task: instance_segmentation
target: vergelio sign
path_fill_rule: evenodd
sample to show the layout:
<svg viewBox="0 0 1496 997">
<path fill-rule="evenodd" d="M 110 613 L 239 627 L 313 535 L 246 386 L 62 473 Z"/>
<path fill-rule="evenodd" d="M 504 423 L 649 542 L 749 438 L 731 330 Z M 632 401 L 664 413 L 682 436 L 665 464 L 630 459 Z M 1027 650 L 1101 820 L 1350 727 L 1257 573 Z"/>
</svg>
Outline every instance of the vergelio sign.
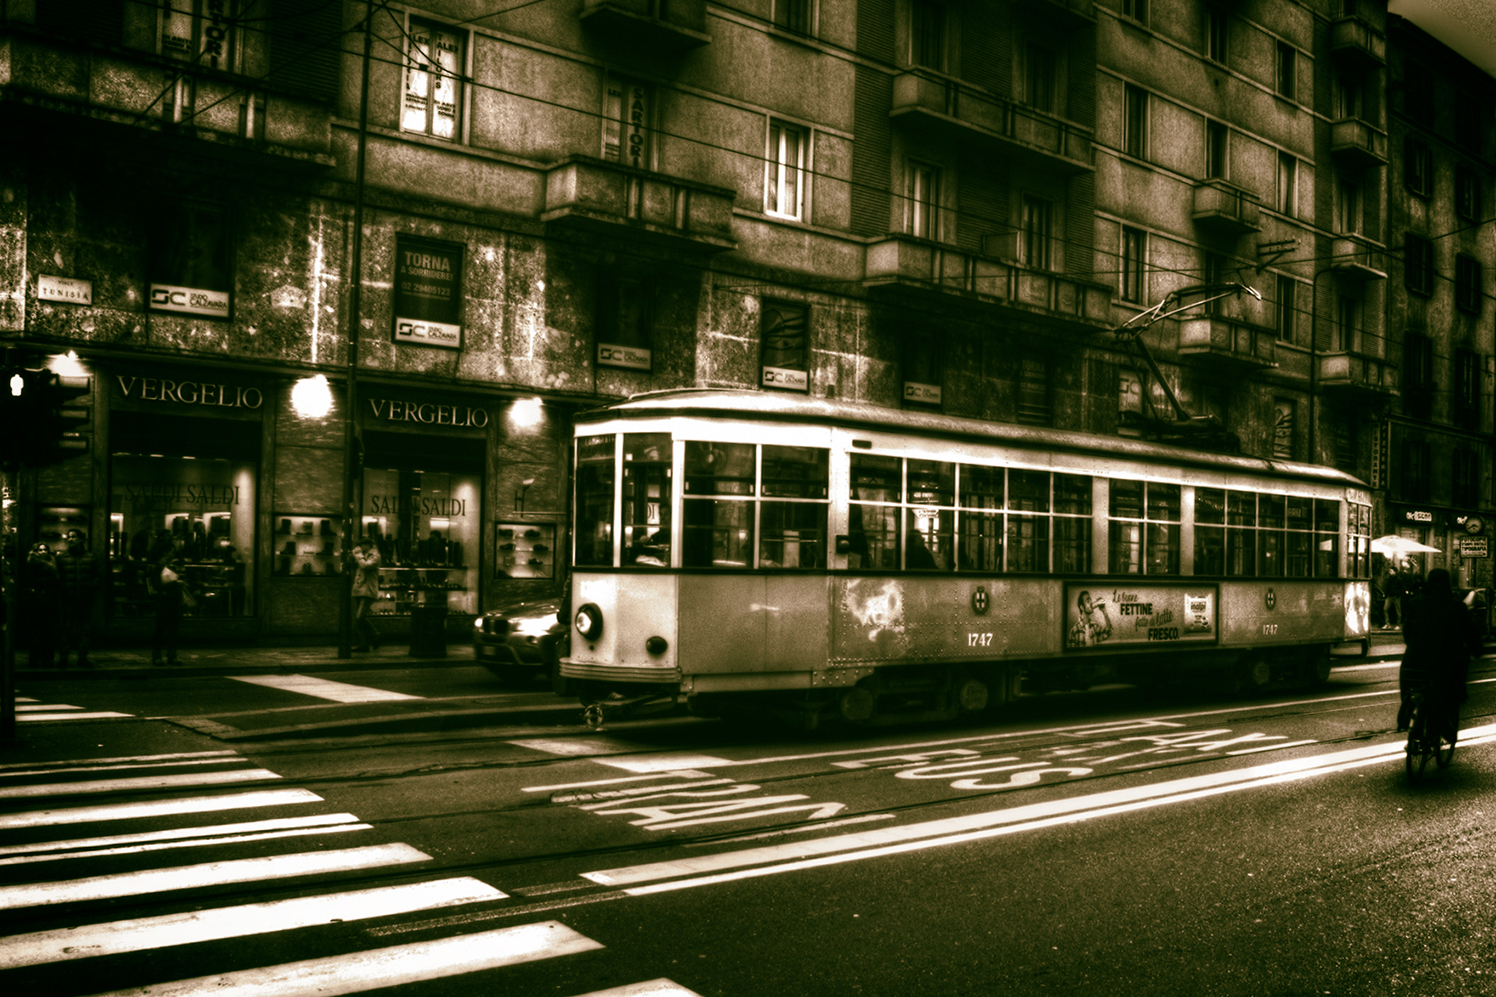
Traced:
<svg viewBox="0 0 1496 997">
<path fill-rule="evenodd" d="M 394 293 L 394 341 L 398 343 L 455 349 L 462 347 L 461 304 L 461 278 L 464 249 L 462 244 L 397 235 Z"/>
</svg>

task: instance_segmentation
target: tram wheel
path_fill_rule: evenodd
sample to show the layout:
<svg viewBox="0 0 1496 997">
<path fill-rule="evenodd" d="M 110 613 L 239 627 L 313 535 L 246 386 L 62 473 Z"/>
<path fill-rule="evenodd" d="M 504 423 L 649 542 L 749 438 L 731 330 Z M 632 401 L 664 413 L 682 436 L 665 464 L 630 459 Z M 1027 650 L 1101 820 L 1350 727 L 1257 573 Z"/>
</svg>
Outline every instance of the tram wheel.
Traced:
<svg viewBox="0 0 1496 997">
<path fill-rule="evenodd" d="M 1328 654 L 1319 653 L 1317 649 L 1311 651 L 1305 663 L 1305 670 L 1310 686 L 1316 688 L 1322 686 L 1328 681 L 1331 671 L 1331 660 Z"/>
<path fill-rule="evenodd" d="M 845 690 L 838 699 L 838 709 L 841 717 L 848 721 L 858 722 L 870 720 L 876 710 L 876 698 L 873 692 L 864 686 L 858 685 Z"/>
<path fill-rule="evenodd" d="M 986 683 L 976 677 L 966 677 L 959 680 L 956 696 L 958 707 L 962 712 L 971 713 L 980 712 L 988 707 L 990 696 L 989 690 Z"/>
<path fill-rule="evenodd" d="M 1257 654 L 1248 659 L 1246 663 L 1240 667 L 1236 675 L 1236 688 L 1239 693 L 1250 694 L 1264 691 L 1271 682 L 1273 670 L 1271 661 L 1265 654 Z"/>
</svg>

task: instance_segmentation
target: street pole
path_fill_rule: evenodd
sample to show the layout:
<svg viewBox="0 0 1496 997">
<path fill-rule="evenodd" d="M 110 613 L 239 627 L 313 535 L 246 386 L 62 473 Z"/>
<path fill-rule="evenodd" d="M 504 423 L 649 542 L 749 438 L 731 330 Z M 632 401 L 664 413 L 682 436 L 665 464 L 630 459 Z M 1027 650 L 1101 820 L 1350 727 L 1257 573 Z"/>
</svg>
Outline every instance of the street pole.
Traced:
<svg viewBox="0 0 1496 997">
<path fill-rule="evenodd" d="M 16 490 L 19 474 L 6 469 L 0 473 L 0 600 L 4 601 L 0 609 L 4 614 L 3 638 L 0 638 L 0 743 L 11 743 L 15 740 L 17 718 L 15 680 L 15 649 L 14 634 L 19 615 L 19 602 L 17 595 L 24 564 L 19 547 L 19 537 L 16 533 L 12 560 L 7 561 L 5 554 L 6 539 L 12 536 L 12 518 L 10 509 L 19 507 Z M 14 566 L 14 576 L 7 578 L 7 570 Z"/>
<path fill-rule="evenodd" d="M 348 362 L 344 413 L 345 429 L 342 509 L 344 514 L 342 552 L 345 564 L 361 525 L 360 509 L 355 507 L 355 475 L 359 473 L 357 421 L 357 379 L 359 338 L 361 330 L 361 262 L 367 125 L 372 33 L 372 0 L 366 0 L 363 29 L 364 41 L 357 147 L 352 242 L 350 254 L 351 280 L 348 309 Z M 341 585 L 338 657 L 346 659 L 352 656 L 353 602 L 351 591 L 352 578 L 344 578 Z"/>
</svg>

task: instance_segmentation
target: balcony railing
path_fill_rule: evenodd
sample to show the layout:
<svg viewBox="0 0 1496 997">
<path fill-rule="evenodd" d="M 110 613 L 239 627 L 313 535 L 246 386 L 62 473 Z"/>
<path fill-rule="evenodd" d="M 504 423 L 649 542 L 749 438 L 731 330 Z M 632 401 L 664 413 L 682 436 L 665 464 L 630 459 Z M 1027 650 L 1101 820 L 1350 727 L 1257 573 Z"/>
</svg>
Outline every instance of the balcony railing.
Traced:
<svg viewBox="0 0 1496 997">
<path fill-rule="evenodd" d="M 581 23 L 598 37 L 607 39 L 622 47 L 638 51 L 641 55 L 677 53 L 710 43 L 711 38 L 706 29 L 705 0 L 583 0 L 580 16 Z"/>
<path fill-rule="evenodd" d="M 916 303 L 968 303 L 974 306 L 1011 309 L 1041 320 L 1080 324 L 1098 331 L 1110 328 L 1111 287 L 1056 272 L 1032 269 L 1017 263 L 961 252 L 930 241 L 907 236 L 893 236 L 867 247 L 864 284 L 872 291 L 896 295 Z"/>
<path fill-rule="evenodd" d="M 1333 353 L 1322 353 L 1317 356 L 1317 379 L 1319 387 L 1326 391 L 1366 397 L 1392 398 L 1399 394 L 1399 368 L 1382 358 L 1352 351 L 1344 351 Z"/>
<path fill-rule="evenodd" d="M 1330 150 L 1332 155 L 1342 162 L 1355 167 L 1366 168 L 1387 165 L 1387 133 L 1358 118 L 1346 118 L 1332 123 Z"/>
<path fill-rule="evenodd" d="M 1384 35 L 1359 16 L 1347 16 L 1332 21 L 1330 31 L 1330 46 L 1332 56 L 1338 61 L 1353 68 L 1365 70 L 1385 65 L 1386 59 L 1386 40 Z"/>
<path fill-rule="evenodd" d="M 1180 321 L 1178 351 L 1181 356 L 1190 356 L 1217 366 L 1235 368 L 1276 367 L 1276 334 L 1274 330 L 1219 316 L 1197 316 Z"/>
<path fill-rule="evenodd" d="M 731 226 L 734 191 L 587 157 L 572 157 L 549 168 L 546 177 L 543 222 L 585 230 L 609 236 L 631 238 L 711 253 L 735 249 Z"/>
<path fill-rule="evenodd" d="M 1030 160 L 1042 167 L 1072 174 L 1094 170 L 1093 129 L 1026 105 L 1012 102 L 935 73 L 919 69 L 906 71 L 894 78 L 891 118 L 935 135 L 965 141 L 976 141 L 1010 156 Z"/>
<path fill-rule="evenodd" d="M 1197 185 L 1194 190 L 1193 218 L 1199 226 L 1224 234 L 1238 235 L 1261 230 L 1260 217 L 1260 200 L 1256 194 L 1220 180 L 1208 180 Z"/>
<path fill-rule="evenodd" d="M 1332 251 L 1331 268 L 1343 275 L 1366 280 L 1381 280 L 1387 277 L 1386 253 L 1382 247 L 1358 235 L 1346 235 L 1332 239 Z"/>
</svg>

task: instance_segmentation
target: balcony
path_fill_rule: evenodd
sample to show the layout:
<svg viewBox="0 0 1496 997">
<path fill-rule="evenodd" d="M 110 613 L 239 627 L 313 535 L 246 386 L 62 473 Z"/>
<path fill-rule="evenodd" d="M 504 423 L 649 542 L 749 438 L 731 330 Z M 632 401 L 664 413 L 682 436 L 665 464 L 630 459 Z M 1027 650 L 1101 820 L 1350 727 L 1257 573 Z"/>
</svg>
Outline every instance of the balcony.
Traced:
<svg viewBox="0 0 1496 997">
<path fill-rule="evenodd" d="M 1318 386 L 1322 391 L 1363 399 L 1391 399 L 1399 394 L 1398 367 L 1381 358 L 1351 351 L 1321 353 L 1316 356 Z"/>
<path fill-rule="evenodd" d="M 1386 63 L 1386 40 L 1383 34 L 1360 17 L 1348 16 L 1331 21 L 1330 44 L 1332 57 L 1341 64 L 1349 68 L 1364 71 L 1380 67 Z"/>
<path fill-rule="evenodd" d="M 643 55 L 676 55 L 711 42 L 711 37 L 706 31 L 705 0 L 583 0 L 579 17 L 583 26 L 598 37 Z"/>
<path fill-rule="evenodd" d="M 732 206 L 735 196 L 733 191 L 589 157 L 571 157 L 547 169 L 543 221 L 550 225 L 592 232 L 611 238 L 626 238 L 671 248 L 711 254 L 736 248 L 731 232 Z"/>
<path fill-rule="evenodd" d="M 936 138 L 975 142 L 1006 156 L 1036 167 L 1073 175 L 1094 170 L 1093 129 L 1031 107 L 1012 102 L 926 70 L 909 70 L 895 77 L 890 118 L 915 132 Z"/>
<path fill-rule="evenodd" d="M 1048 17 L 1058 18 L 1075 26 L 1096 23 L 1095 0 L 1018 0 L 1019 4 Z"/>
<path fill-rule="evenodd" d="M 1330 149 L 1332 156 L 1345 165 L 1358 168 L 1368 168 L 1387 165 L 1387 133 L 1358 118 L 1347 118 L 1332 123 Z"/>
<path fill-rule="evenodd" d="M 1358 235 L 1345 235 L 1334 238 L 1331 245 L 1332 251 L 1331 268 L 1340 275 L 1362 280 L 1382 280 L 1387 278 L 1387 266 L 1385 252 L 1382 247 Z"/>
<path fill-rule="evenodd" d="M 1012 314 L 1058 324 L 1079 325 L 1094 331 L 1110 330 L 1111 287 L 1056 272 L 1031 269 L 1016 263 L 960 252 L 943 245 L 909 236 L 894 235 L 867 248 L 864 285 L 873 293 L 900 300 L 914 307 L 959 304 L 985 309 L 995 307 Z"/>
<path fill-rule="evenodd" d="M 1182 319 L 1179 324 L 1178 353 L 1183 357 L 1191 357 L 1215 367 L 1228 370 L 1261 369 L 1276 366 L 1276 334 L 1274 330 L 1247 323 L 1231 317 L 1201 315 Z"/>
<path fill-rule="evenodd" d="M 1260 200 L 1256 194 L 1221 180 L 1207 180 L 1194 187 L 1193 217 L 1198 226 L 1219 234 L 1237 236 L 1261 230 L 1260 217 Z"/>
</svg>

